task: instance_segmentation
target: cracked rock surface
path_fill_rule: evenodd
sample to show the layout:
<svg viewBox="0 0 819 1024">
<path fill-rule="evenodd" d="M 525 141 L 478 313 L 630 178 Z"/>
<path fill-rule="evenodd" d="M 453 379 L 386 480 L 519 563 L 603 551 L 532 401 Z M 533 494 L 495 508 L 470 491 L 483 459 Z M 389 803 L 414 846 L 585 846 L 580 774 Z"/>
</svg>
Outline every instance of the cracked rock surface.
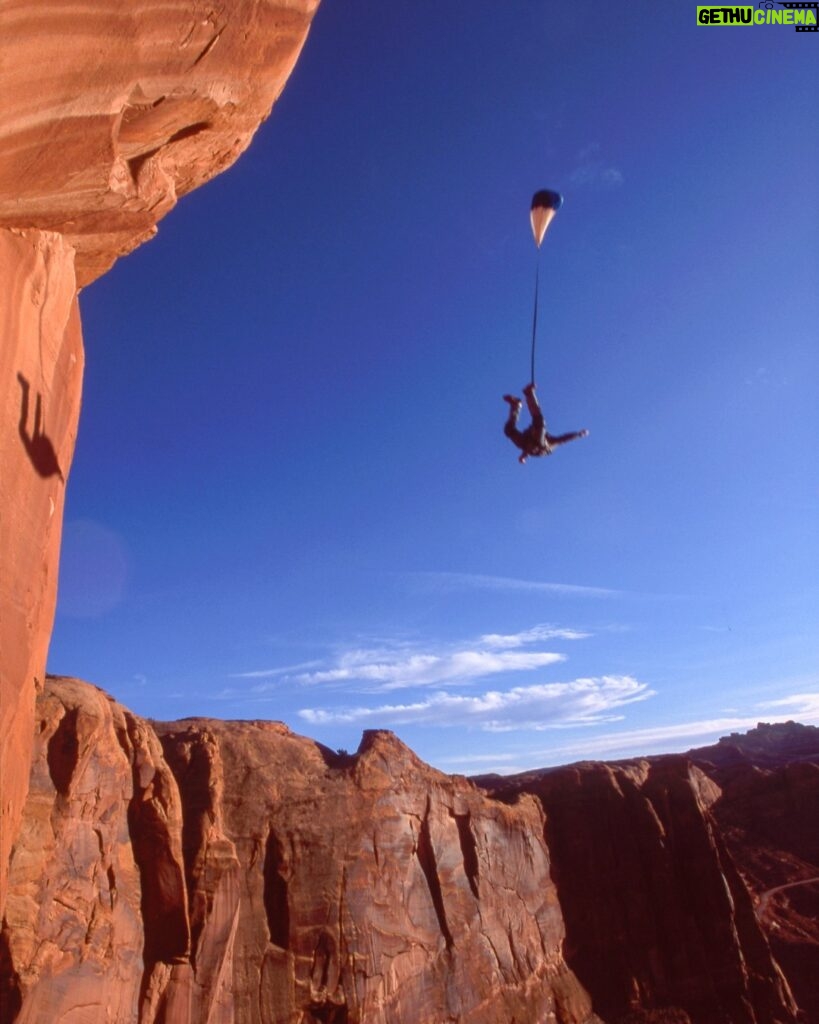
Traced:
<svg viewBox="0 0 819 1024">
<path fill-rule="evenodd" d="M 334 752 L 276 722 L 194 719 L 165 723 L 142 720 L 94 685 L 51 676 L 38 699 L 29 794 L 11 861 L 6 914 L 0 934 L 0 1024 L 31 1024 L 54 1020 L 107 1024 L 655 1024 L 790 1024 L 803 1021 L 787 981 L 807 992 L 808 948 L 793 937 L 802 919 L 776 902 L 808 900 L 815 854 L 807 806 L 796 814 L 797 792 L 809 804 L 815 789 L 815 765 L 807 762 L 761 774 L 753 765 L 718 771 L 680 755 L 615 763 L 588 763 L 475 782 L 431 769 L 389 731 L 366 731 L 356 754 Z M 785 952 L 786 981 L 766 936 L 771 920 L 790 928 L 775 950 Z M 800 866 L 795 889 L 788 873 L 795 857 Z"/>
<path fill-rule="evenodd" d="M 715 810 L 722 797 L 722 789 L 686 756 L 673 755 L 611 764 L 589 762 L 505 778 L 484 778 L 484 785 L 497 796 L 516 801 L 523 794 L 536 795 L 544 809 L 552 869 L 568 932 L 564 948 L 567 961 L 590 993 L 596 1010 L 608 1021 L 642 1021 L 629 1015 L 636 1011 L 674 1012 L 697 1024 L 791 1024 L 798 1019 L 797 1006 L 754 913 L 751 894 L 726 845 Z"/>
<path fill-rule="evenodd" d="M 20 837 L 13 853 L 1 955 L 9 980 L 2 1002 L 20 1023 L 67 1019 L 82 1009 L 83 1022 L 326 1024 L 332 1022 L 371 1024 L 495 1024 L 592 1024 L 591 999 L 563 960 L 564 921 L 550 873 L 542 810 L 528 795 L 512 806 L 489 798 L 464 778 L 444 775 L 424 764 L 390 732 L 366 732 L 357 755 L 338 755 L 276 723 L 199 720 L 148 724 L 96 688 L 75 680 L 50 678 L 38 703 L 34 763 Z"/>
</svg>

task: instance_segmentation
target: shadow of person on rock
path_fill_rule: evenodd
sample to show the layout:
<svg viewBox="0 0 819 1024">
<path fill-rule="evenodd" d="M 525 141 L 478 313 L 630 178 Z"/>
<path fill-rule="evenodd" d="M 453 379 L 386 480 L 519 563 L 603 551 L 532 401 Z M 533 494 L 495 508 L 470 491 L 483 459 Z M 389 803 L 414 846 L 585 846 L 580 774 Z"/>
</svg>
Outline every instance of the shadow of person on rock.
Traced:
<svg viewBox="0 0 819 1024">
<path fill-rule="evenodd" d="M 37 393 L 34 418 L 33 433 L 28 433 L 29 400 L 30 386 L 29 381 L 18 371 L 17 377 L 22 389 L 19 433 L 28 456 L 34 468 L 41 477 L 46 478 L 56 475 L 65 483 L 53 444 L 43 430 L 42 395 Z"/>
</svg>

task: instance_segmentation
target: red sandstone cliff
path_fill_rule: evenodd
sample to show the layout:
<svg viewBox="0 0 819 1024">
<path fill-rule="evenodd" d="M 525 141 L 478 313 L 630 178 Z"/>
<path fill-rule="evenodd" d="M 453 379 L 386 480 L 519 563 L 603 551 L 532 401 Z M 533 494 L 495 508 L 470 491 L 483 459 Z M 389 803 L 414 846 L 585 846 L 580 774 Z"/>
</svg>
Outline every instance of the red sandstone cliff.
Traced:
<svg viewBox="0 0 819 1024">
<path fill-rule="evenodd" d="M 819 1021 L 819 880 L 819 729 L 787 723 L 773 726 L 760 725 L 744 737 L 728 737 L 715 746 L 690 752 L 719 785 L 723 794 L 712 810 L 729 850 L 753 896 L 757 919 L 786 975 L 806 1022 Z"/>
<path fill-rule="evenodd" d="M 685 757 L 667 757 L 612 764 L 584 763 L 565 768 L 528 773 L 512 779 L 483 779 L 483 785 L 508 800 L 526 792 L 538 795 L 546 814 L 545 834 L 552 861 L 552 873 L 566 921 L 565 958 L 592 997 L 595 1010 L 608 1021 L 652 1019 L 630 1015 L 637 1011 L 677 1011 L 698 1024 L 769 1024 L 796 1020 L 797 1007 L 755 916 L 753 900 L 723 839 L 713 808 L 722 795 L 719 787 Z"/>
<path fill-rule="evenodd" d="M 0 915 L 4 902 L 8 859 L 25 797 L 31 758 L 36 680 L 43 680 L 56 599 L 56 583 L 64 499 L 64 482 L 70 467 L 76 436 L 83 368 L 83 350 L 75 284 L 73 250 L 59 234 L 38 231 L 12 232 L 0 230 L 0 288 L 4 297 L 0 310 L 0 379 L 2 383 L 0 459 L 2 470 L 2 507 L 0 511 L 0 786 Z"/>
<path fill-rule="evenodd" d="M 95 687 L 74 680 L 50 679 L 39 698 L 30 789 L 11 863 L 9 895 L 0 941 L 0 1024 L 73 1019 L 110 1024 L 405 1024 L 502 1024 L 791 1024 L 816 1020 L 810 982 L 817 941 L 798 912 L 811 892 L 765 888 L 816 870 L 815 811 L 817 766 L 810 762 L 761 771 L 752 765 L 729 766 L 723 790 L 685 756 L 577 766 L 482 782 L 500 797 L 427 767 L 389 732 L 367 732 L 356 756 L 340 755 L 271 722 L 144 722 Z M 800 1016 L 767 939 L 772 939 L 803 1008 Z"/>
<path fill-rule="evenodd" d="M 157 221 L 185 194 L 224 170 L 243 152 L 282 89 L 298 56 L 319 0 L 233 0 L 226 6 L 195 0 L 97 0 L 92 4 L 67 5 L 57 0 L 6 0 L 0 8 L 0 36 L 3 40 L 3 102 L 0 106 L 0 227 L 37 228 L 59 233 L 76 252 L 77 282 L 83 286 L 104 272 L 115 260 L 155 233 Z"/>
<path fill-rule="evenodd" d="M 9 0 L 0 7 L 3 101 L 0 110 L 0 285 L 3 297 L 0 551 L 4 552 L 0 589 L 0 913 L 12 845 L 11 889 L 0 935 L 1 1024 L 71 1020 L 168 1024 L 423 1022 L 562 1024 L 595 1020 L 590 999 L 607 1020 L 749 1024 L 794 1020 L 792 1003 L 766 941 L 768 935 L 808 1013 L 816 1013 L 809 984 L 816 946 L 815 847 L 806 847 L 808 810 L 816 801 L 817 766 L 734 767 L 714 786 L 685 760 L 566 768 L 517 787 L 537 794 L 506 806 L 428 768 L 388 733 L 369 733 L 356 757 L 343 759 L 271 723 L 191 722 L 150 726 L 93 687 L 65 679 L 41 686 L 54 608 L 63 501 L 80 408 L 83 353 L 76 292 L 150 235 L 179 197 L 229 165 L 244 149 L 288 78 L 319 0 L 236 0 L 221 10 L 195 0 L 105 0 L 67 7 L 48 0 Z"/>
<path fill-rule="evenodd" d="M 337 755 L 275 723 L 196 720 L 151 726 L 87 683 L 50 679 L 40 700 L 31 784 L 21 832 L 12 857 L 7 912 L 0 950 L 5 977 L 3 1024 L 69 1020 L 82 1009 L 82 1021 L 112 1024 L 251 1024 L 444 1024 L 581 1024 L 596 1021 L 587 995 L 562 957 L 564 927 L 543 835 L 544 815 L 530 796 L 511 806 L 492 800 L 463 778 L 445 776 L 422 763 L 389 732 L 367 733 L 355 757 Z"/>
<path fill-rule="evenodd" d="M 283 87 L 304 42 L 318 0 L 234 0 L 221 7 L 196 0 L 96 0 L 91 4 L 66 4 L 49 0 L 6 0 L 0 7 L 0 86 L 0 289 L 3 295 L 0 370 L 0 460 L 3 476 L 0 540 L 3 562 L 0 580 L 0 748 L 0 914 L 4 905 L 7 864 L 26 792 L 36 689 L 43 679 L 54 610 L 65 481 L 70 467 L 80 407 L 83 355 L 76 291 L 156 231 L 156 222 L 186 193 L 229 166 L 245 149 Z"/>
</svg>

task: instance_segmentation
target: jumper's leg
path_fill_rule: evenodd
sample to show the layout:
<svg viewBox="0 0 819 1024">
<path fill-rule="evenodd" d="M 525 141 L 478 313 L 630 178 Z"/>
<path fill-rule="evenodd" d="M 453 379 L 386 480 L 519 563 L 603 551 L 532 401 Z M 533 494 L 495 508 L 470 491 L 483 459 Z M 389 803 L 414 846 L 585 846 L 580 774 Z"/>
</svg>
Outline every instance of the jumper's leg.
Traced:
<svg viewBox="0 0 819 1024">
<path fill-rule="evenodd" d="M 576 439 L 582 438 L 588 435 L 588 430 L 584 430 L 566 433 L 558 436 L 546 435 L 547 443 L 553 448 L 569 442 Z"/>
<path fill-rule="evenodd" d="M 519 447 L 523 447 L 524 441 L 522 432 L 518 429 L 517 424 L 522 405 L 521 400 L 514 396 L 510 395 L 503 395 L 504 399 L 510 406 L 507 420 L 504 426 L 504 434 Z"/>
</svg>

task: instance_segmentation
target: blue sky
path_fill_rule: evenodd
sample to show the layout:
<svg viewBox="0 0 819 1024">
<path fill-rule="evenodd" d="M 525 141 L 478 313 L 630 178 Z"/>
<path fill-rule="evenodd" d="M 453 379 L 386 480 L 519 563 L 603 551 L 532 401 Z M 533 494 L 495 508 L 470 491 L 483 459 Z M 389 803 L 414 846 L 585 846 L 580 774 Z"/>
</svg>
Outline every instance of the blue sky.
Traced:
<svg viewBox="0 0 819 1024">
<path fill-rule="evenodd" d="M 536 3 L 324 1 L 285 93 L 236 167 L 180 203 L 146 244 L 82 294 L 87 370 L 77 453 L 69 482 L 59 599 L 49 669 L 94 681 L 143 716 L 278 719 L 334 748 L 356 749 L 362 728 L 391 727 L 426 760 L 449 771 L 508 771 L 572 760 L 681 750 L 761 720 L 819 721 L 819 465 L 818 134 L 819 38 L 786 27 L 698 28 L 693 4 Z M 527 222 L 531 194 L 545 186 L 566 197 L 542 247 L 537 380 L 550 429 L 589 429 L 591 436 L 521 468 L 502 430 L 505 394 L 527 382 L 536 253 Z"/>
</svg>

